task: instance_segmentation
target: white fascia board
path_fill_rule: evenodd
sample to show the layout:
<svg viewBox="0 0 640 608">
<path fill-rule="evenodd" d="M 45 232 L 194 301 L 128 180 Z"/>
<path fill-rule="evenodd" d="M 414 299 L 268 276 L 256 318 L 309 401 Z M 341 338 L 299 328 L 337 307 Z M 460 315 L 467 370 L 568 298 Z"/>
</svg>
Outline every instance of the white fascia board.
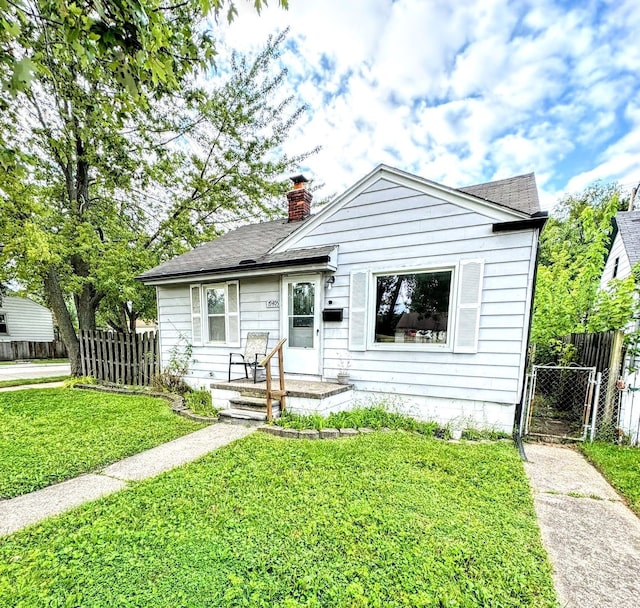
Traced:
<svg viewBox="0 0 640 608">
<path fill-rule="evenodd" d="M 317 272 L 335 272 L 337 269 L 337 247 L 329 255 L 330 259 L 328 262 L 305 265 L 282 266 L 271 268 L 267 268 L 220 273 L 204 273 L 200 275 L 190 275 L 182 277 L 166 278 L 159 277 L 144 282 L 144 284 L 154 286 L 210 282 L 213 283 L 230 280 L 241 280 L 247 278 L 289 274 L 295 274 Z"/>
<path fill-rule="evenodd" d="M 353 185 L 299 229 L 294 232 L 274 247 L 269 253 L 278 253 L 293 248 L 303 238 L 312 232 L 320 224 L 328 219 L 349 202 L 354 199 L 379 179 L 384 179 L 405 187 L 410 188 L 435 197 L 473 212 L 481 214 L 496 222 L 505 221 L 510 221 L 530 218 L 528 214 L 511 209 L 499 204 L 490 202 L 412 174 L 381 164 L 371 172 Z"/>
</svg>

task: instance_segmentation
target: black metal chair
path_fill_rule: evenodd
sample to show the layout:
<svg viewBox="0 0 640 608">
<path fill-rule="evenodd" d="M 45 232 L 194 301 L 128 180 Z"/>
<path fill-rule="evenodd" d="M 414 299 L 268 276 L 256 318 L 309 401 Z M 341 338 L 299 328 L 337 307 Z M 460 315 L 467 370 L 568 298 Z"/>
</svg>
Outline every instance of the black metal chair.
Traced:
<svg viewBox="0 0 640 608">
<path fill-rule="evenodd" d="M 267 351 L 269 332 L 251 332 L 247 334 L 244 354 L 240 353 L 230 353 L 229 358 L 229 364 L 228 381 L 231 382 L 232 366 L 243 365 L 245 372 L 245 378 L 249 379 L 248 368 L 252 368 L 252 374 L 253 382 L 257 383 L 257 372 L 260 360 L 266 355 Z M 241 359 L 234 361 L 234 357 L 238 357 Z"/>
</svg>

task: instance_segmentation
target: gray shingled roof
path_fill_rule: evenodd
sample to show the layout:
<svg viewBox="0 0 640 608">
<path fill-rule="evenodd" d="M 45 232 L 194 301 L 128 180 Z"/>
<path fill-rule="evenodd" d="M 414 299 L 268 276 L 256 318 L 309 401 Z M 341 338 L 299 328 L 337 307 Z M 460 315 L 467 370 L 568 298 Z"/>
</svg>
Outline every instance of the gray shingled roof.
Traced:
<svg viewBox="0 0 640 608">
<path fill-rule="evenodd" d="M 143 280 L 161 279 L 201 274 L 242 270 L 291 263 L 295 264 L 329 255 L 333 247 L 291 250 L 277 254 L 268 254 L 275 246 L 307 222 L 308 220 L 289 223 L 286 219 L 247 225 L 227 233 L 186 253 L 145 272 L 136 277 Z M 485 200 L 531 215 L 540 210 L 534 173 L 524 175 L 488 183 L 464 187 L 458 190 Z M 249 264 L 248 259 L 256 262 Z"/>
<path fill-rule="evenodd" d="M 506 207 L 532 215 L 540 210 L 537 187 L 534 173 L 526 174 L 496 181 L 458 188 L 458 190 L 485 200 L 497 203 Z"/>
<path fill-rule="evenodd" d="M 277 256 L 267 256 L 267 253 L 281 241 L 303 225 L 308 220 L 289 223 L 286 218 L 273 221 L 247 225 L 238 228 L 141 274 L 138 278 L 142 280 L 217 271 L 239 267 L 248 268 L 254 264 L 240 264 L 244 261 L 251 260 L 263 265 L 283 261 Z M 321 255 L 315 250 L 298 250 L 298 256 L 293 256 L 292 252 L 287 252 L 290 259 L 303 259 L 305 255 Z"/>
<path fill-rule="evenodd" d="M 640 260 L 640 210 L 636 211 L 624 212 L 617 213 L 615 217 L 616 223 L 631 265 L 632 266 Z"/>
</svg>

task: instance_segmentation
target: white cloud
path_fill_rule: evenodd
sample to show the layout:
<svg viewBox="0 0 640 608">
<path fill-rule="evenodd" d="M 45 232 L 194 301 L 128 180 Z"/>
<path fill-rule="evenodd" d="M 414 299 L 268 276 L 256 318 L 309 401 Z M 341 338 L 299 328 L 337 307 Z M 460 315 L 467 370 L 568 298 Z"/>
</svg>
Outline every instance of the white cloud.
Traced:
<svg viewBox="0 0 640 608">
<path fill-rule="evenodd" d="M 259 50 L 269 34 L 290 25 L 291 47 L 283 53 L 282 63 L 289 69 L 293 92 L 311 107 L 306 121 L 294 134 L 288 147 L 294 152 L 320 145 L 324 149 L 307 163 L 311 176 L 326 184 L 325 193 L 340 192 L 381 162 L 419 173 L 425 177 L 455 186 L 536 170 L 542 200 L 549 206 L 552 198 L 598 178 L 627 180 L 636 171 L 640 148 L 640 121 L 631 102 L 640 92 L 636 71 L 640 61 L 640 46 L 636 41 L 640 17 L 633 0 L 611 3 L 589 3 L 571 8 L 551 0 L 466 0 L 454 3 L 446 0 L 367 0 L 312 2 L 292 0 L 288 12 L 271 5 L 259 16 L 250 8 L 243 8 L 234 24 L 221 28 L 226 44 L 241 51 Z"/>
</svg>

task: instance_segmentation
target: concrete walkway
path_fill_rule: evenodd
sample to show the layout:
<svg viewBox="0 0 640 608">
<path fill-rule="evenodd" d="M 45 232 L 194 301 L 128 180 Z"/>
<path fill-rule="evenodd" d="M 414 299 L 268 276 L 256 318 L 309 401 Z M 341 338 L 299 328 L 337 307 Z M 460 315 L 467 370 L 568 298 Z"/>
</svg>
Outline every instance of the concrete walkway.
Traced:
<svg viewBox="0 0 640 608">
<path fill-rule="evenodd" d="M 253 432 L 256 428 L 248 428 L 236 425 L 217 423 L 113 464 L 96 473 L 86 474 L 64 482 L 50 486 L 41 490 L 14 498 L 0 501 L 0 536 L 7 535 L 52 516 L 60 514 L 85 503 L 121 490 L 131 482 L 150 478 L 194 460 Z"/>
<path fill-rule="evenodd" d="M 554 568 L 554 582 L 562 608 L 638 608 L 640 604 L 640 520 L 623 502 L 619 496 L 601 475 L 575 450 L 565 446 L 540 444 L 525 444 L 525 452 L 529 461 L 524 465 L 534 493 L 535 507 L 544 543 Z"/>
<path fill-rule="evenodd" d="M 62 382 L 46 382 L 48 383 L 33 384 L 27 385 L 23 385 L 8 387 L 4 387 L 0 388 L 0 392 L 5 392 L 18 391 L 30 389 L 60 388 L 65 384 Z"/>
</svg>

